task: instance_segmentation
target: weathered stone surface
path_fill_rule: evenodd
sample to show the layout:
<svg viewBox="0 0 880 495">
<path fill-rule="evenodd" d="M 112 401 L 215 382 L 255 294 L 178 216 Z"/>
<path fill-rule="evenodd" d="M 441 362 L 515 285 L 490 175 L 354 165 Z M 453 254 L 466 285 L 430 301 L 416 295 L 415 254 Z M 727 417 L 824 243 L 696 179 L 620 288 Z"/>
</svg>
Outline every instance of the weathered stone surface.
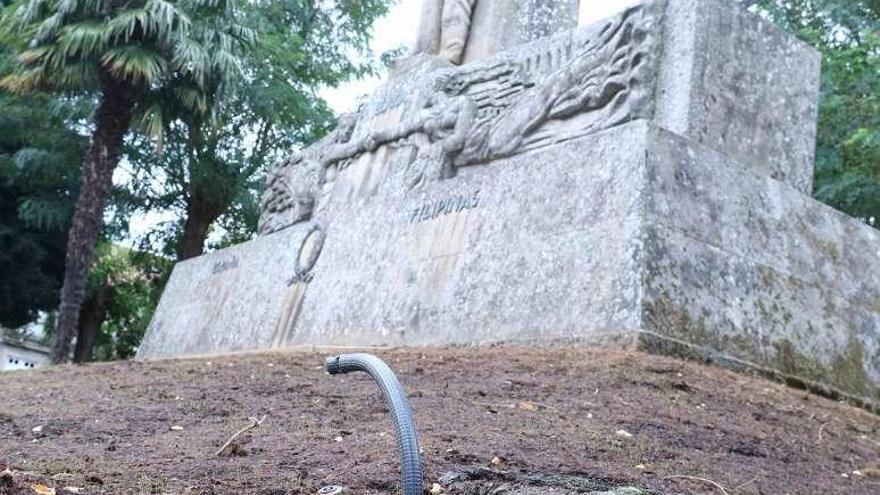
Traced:
<svg viewBox="0 0 880 495">
<path fill-rule="evenodd" d="M 805 196 L 791 186 L 749 170 L 731 158 L 640 120 L 529 154 L 508 158 L 426 189 L 354 202 L 336 212 L 309 280 L 287 287 L 306 225 L 257 240 L 241 249 L 262 250 L 239 258 L 265 259 L 266 251 L 278 253 L 255 280 L 239 274 L 241 305 L 235 310 L 218 303 L 215 315 L 196 316 L 215 298 L 207 293 L 230 286 L 226 281 L 207 277 L 205 288 L 195 288 L 199 298 L 169 313 L 165 306 L 175 299 L 192 300 L 191 289 L 170 285 L 156 320 L 167 327 L 151 332 L 141 356 L 302 344 L 341 345 L 414 345 L 509 341 L 630 341 L 641 335 L 646 345 L 658 349 L 680 341 L 712 355 L 800 377 L 863 397 L 875 397 L 880 385 L 880 233 Z M 183 264 L 181 269 L 206 271 L 227 253 L 219 253 Z M 199 280 L 198 275 L 179 273 L 174 281 Z M 242 334 L 241 326 L 251 313 L 265 316 L 247 320 L 249 333 Z M 185 329 L 203 329 L 177 343 Z"/>
<path fill-rule="evenodd" d="M 821 204 L 778 181 L 731 167 L 732 159 L 665 131 L 655 130 L 647 165 L 651 187 L 647 221 L 645 316 L 644 329 L 705 349 L 720 359 L 733 358 L 866 397 L 880 398 L 880 232 Z"/>
<path fill-rule="evenodd" d="M 172 277 L 139 355 L 149 357 L 298 345 L 417 345 L 510 341 L 638 342 L 655 351 L 693 355 L 763 370 L 869 399 L 880 399 L 880 233 L 807 197 L 815 127 L 818 57 L 811 50 L 723 0 L 668 0 L 632 7 L 607 20 L 457 68 L 428 55 L 415 59 L 380 89 L 358 114 L 345 117 L 336 133 L 292 158 L 274 177 L 264 202 L 263 235 L 256 241 L 181 264 Z"/>
<path fill-rule="evenodd" d="M 166 287 L 145 338 L 138 352 L 138 357 L 175 356 L 269 348 L 274 345 L 276 324 L 284 317 L 277 312 L 289 295 L 290 281 L 296 274 L 297 257 L 302 243 L 310 231 L 309 224 L 300 224 L 294 228 L 177 264 Z"/>
<path fill-rule="evenodd" d="M 319 177 L 332 203 L 378 194 L 390 166 L 411 168 L 409 178 L 396 187 L 415 188 L 449 178 L 468 167 L 554 145 L 637 119 L 645 119 L 733 157 L 742 164 L 808 192 L 812 181 L 819 68 L 819 54 L 727 0 L 658 0 L 626 9 L 618 15 L 583 28 L 524 45 L 462 67 L 454 67 L 434 57 L 416 57 L 400 67 L 398 73 L 355 115 L 346 116 L 336 133 L 290 160 L 273 178 L 266 198 L 261 232 L 267 233 L 310 218 L 312 201 L 323 211 L 335 209 L 316 197 L 306 197 L 293 190 L 316 191 L 308 178 Z M 325 175 L 307 171 L 315 163 L 327 169 Z"/>
<path fill-rule="evenodd" d="M 472 29 L 464 56 L 465 63 L 487 58 L 501 51 L 559 33 L 571 30 L 577 27 L 579 0 L 478 0 L 473 13 Z"/>
<path fill-rule="evenodd" d="M 423 0 L 418 33 L 410 55 L 431 55 L 455 65 L 487 58 L 505 49 L 575 28 L 578 20 L 579 0 Z"/>
<path fill-rule="evenodd" d="M 290 344 L 366 345 L 429 344 L 522 340 L 539 341 L 613 333 L 638 328 L 639 272 L 636 256 L 643 206 L 639 188 L 644 187 L 645 123 L 620 127 L 595 136 L 500 161 L 418 191 L 390 188 L 398 193 L 378 196 L 338 206 L 327 228 L 328 241 L 319 260 Z M 386 182 L 395 183 L 405 170 L 393 170 Z"/>
<path fill-rule="evenodd" d="M 669 0 L 665 15 L 660 77 L 657 90 L 657 121 L 659 125 L 729 155 L 743 164 L 790 184 L 808 195 L 812 190 L 813 166 L 821 57 L 818 52 L 757 16 L 741 9 L 736 2 L 728 0 Z"/>
</svg>

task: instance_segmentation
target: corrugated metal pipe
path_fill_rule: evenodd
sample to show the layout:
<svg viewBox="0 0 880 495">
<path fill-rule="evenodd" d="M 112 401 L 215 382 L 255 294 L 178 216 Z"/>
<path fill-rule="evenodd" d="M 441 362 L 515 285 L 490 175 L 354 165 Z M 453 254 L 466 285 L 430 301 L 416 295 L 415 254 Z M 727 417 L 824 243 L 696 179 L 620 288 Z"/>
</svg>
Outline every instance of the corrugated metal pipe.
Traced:
<svg viewBox="0 0 880 495">
<path fill-rule="evenodd" d="M 331 375 L 342 374 L 359 371 L 367 373 L 378 385 L 390 410 L 395 427 L 397 444 L 401 462 L 401 471 L 403 490 L 403 495 L 423 495 L 423 473 L 417 431 L 406 395 L 397 377 L 388 365 L 377 357 L 369 354 L 346 354 L 326 359 L 326 369 Z"/>
</svg>

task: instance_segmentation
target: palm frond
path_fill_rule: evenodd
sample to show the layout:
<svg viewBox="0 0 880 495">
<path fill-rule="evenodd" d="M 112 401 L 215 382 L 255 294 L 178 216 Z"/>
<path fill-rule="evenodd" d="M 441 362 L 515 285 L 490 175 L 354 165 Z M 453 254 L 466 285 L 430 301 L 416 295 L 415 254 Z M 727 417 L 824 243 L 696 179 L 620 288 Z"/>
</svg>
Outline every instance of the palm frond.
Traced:
<svg viewBox="0 0 880 495">
<path fill-rule="evenodd" d="M 156 152 L 160 157 L 163 153 L 164 149 L 165 127 L 166 122 L 162 106 L 157 101 L 149 105 L 136 107 L 133 123 L 136 129 L 155 140 Z"/>
<path fill-rule="evenodd" d="M 174 90 L 175 97 L 182 106 L 188 110 L 198 112 L 203 114 L 208 112 L 208 99 L 204 92 L 192 87 L 176 87 Z"/>
<path fill-rule="evenodd" d="M 0 79 L 0 87 L 15 94 L 22 94 L 46 87 L 46 80 L 44 71 L 39 68 L 33 69 L 25 69 L 8 75 Z"/>
<path fill-rule="evenodd" d="M 175 45 L 172 60 L 172 66 L 177 70 L 191 77 L 200 86 L 204 86 L 211 63 L 210 59 L 210 55 L 203 45 L 192 39 L 188 38 L 183 38 Z"/>
<path fill-rule="evenodd" d="M 165 0 L 147 0 L 144 8 L 153 18 L 159 31 L 155 34 L 161 39 L 167 39 L 172 31 L 180 34 L 185 34 L 191 26 L 191 22 L 188 16 L 174 4 Z"/>
<path fill-rule="evenodd" d="M 52 81 L 58 88 L 68 90 L 84 90 L 97 85 L 97 75 L 95 63 L 88 61 L 83 62 L 69 63 L 53 74 Z"/>
<path fill-rule="evenodd" d="M 107 49 L 100 60 L 115 76 L 133 81 L 145 81 L 149 83 L 155 82 L 166 72 L 167 66 L 166 60 L 159 54 L 145 46 L 135 45 L 126 45 Z"/>
<path fill-rule="evenodd" d="M 56 51 L 55 47 L 51 45 L 44 45 L 30 48 L 20 53 L 18 58 L 21 63 L 26 66 L 32 66 L 40 64 L 54 51 Z"/>
<path fill-rule="evenodd" d="M 62 30 L 58 40 L 58 44 L 62 49 L 65 57 L 72 57 L 76 56 L 85 57 L 98 55 L 108 48 L 110 40 L 111 32 L 106 23 L 91 21 L 67 25 Z"/>
<path fill-rule="evenodd" d="M 36 228 L 44 230 L 60 230 L 65 227 L 71 214 L 69 202 L 58 198 L 32 198 L 22 201 L 18 206 L 19 216 L 29 228 Z"/>
<path fill-rule="evenodd" d="M 228 27 L 229 34 L 239 41 L 247 46 L 255 46 L 258 40 L 258 35 L 257 31 L 249 27 L 239 24 L 235 24 Z"/>
<path fill-rule="evenodd" d="M 159 29 L 155 26 L 158 22 L 145 8 L 125 10 L 121 12 L 106 22 L 106 29 L 113 40 L 124 43 L 128 43 L 139 29 L 144 35 L 148 35 L 153 31 Z"/>
<path fill-rule="evenodd" d="M 21 7 L 17 13 L 17 17 L 23 26 L 37 21 L 47 7 L 47 0 L 29 0 L 27 4 Z"/>
<path fill-rule="evenodd" d="M 219 50 L 212 56 L 213 64 L 213 68 L 220 74 L 224 74 L 223 79 L 236 79 L 242 72 L 241 61 L 236 55 L 226 50 Z"/>
<path fill-rule="evenodd" d="M 219 7 L 224 0 L 194 0 L 195 5 L 200 7 L 213 8 Z"/>
<path fill-rule="evenodd" d="M 42 43 L 47 41 L 57 33 L 64 20 L 64 15 L 59 12 L 58 12 L 46 17 L 38 26 L 33 38 L 35 43 Z"/>
<path fill-rule="evenodd" d="M 77 9 L 78 5 L 78 0 L 58 0 L 56 7 L 57 13 L 62 16 L 66 16 L 71 14 Z"/>
</svg>

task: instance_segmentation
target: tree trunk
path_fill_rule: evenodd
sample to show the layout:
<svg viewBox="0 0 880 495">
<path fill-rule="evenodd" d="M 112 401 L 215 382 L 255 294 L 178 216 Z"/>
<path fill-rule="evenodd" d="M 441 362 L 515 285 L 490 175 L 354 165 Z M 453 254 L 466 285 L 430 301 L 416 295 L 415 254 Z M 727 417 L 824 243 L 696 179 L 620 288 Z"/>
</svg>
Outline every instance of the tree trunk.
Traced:
<svg viewBox="0 0 880 495">
<path fill-rule="evenodd" d="M 65 363 L 69 359 L 73 337 L 77 332 L 80 308 L 84 299 L 87 278 L 94 255 L 95 245 L 103 225 L 103 216 L 106 202 L 111 190 L 113 173 L 119 161 L 124 137 L 130 126 L 136 90 L 130 83 L 118 80 L 102 70 L 100 81 L 102 94 L 95 118 L 95 128 L 92 135 L 90 147 L 84 158 L 82 169 L 81 188 L 68 234 L 65 269 L 53 354 L 53 364 Z"/>
<path fill-rule="evenodd" d="M 81 308 L 79 319 L 80 319 L 79 327 L 74 354 L 74 363 L 84 363 L 92 361 L 94 344 L 103 323 L 107 305 L 110 299 L 111 289 L 108 285 L 102 285 L 98 292 L 92 297 L 86 299 Z"/>
<path fill-rule="evenodd" d="M 221 198 L 211 198 L 209 193 L 202 191 L 196 186 L 191 186 L 191 191 L 187 201 L 187 216 L 184 227 L 184 231 L 178 247 L 178 261 L 189 259 L 203 254 L 206 240 L 211 226 L 223 212 L 225 208 L 225 201 Z"/>
</svg>

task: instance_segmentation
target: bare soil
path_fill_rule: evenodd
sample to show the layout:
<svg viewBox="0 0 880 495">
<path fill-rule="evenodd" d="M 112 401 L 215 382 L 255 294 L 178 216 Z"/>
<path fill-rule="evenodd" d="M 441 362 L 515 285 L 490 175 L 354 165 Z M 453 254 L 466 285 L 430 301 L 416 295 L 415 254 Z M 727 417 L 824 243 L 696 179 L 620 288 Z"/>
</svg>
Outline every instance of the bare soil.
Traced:
<svg viewBox="0 0 880 495">
<path fill-rule="evenodd" d="M 447 472 L 486 468 L 507 477 L 536 473 L 583 476 L 613 484 L 635 485 L 662 494 L 880 494 L 880 418 L 862 410 L 760 379 L 664 357 L 606 349 L 493 347 L 383 350 L 377 353 L 391 364 L 409 392 L 421 435 L 429 487 Z M 365 375 L 328 376 L 321 368 L 326 352 L 289 351 L 272 353 L 143 363 L 127 362 L 5 374 L 0 379 L 0 472 L 0 495 L 33 494 L 52 487 L 59 493 L 112 494 L 313 494 L 324 484 L 345 484 L 353 494 L 393 493 L 397 491 L 398 467 L 391 422 L 377 389 Z M 221 456 L 215 452 L 237 431 L 265 415 L 262 425 L 241 435 Z"/>
</svg>

